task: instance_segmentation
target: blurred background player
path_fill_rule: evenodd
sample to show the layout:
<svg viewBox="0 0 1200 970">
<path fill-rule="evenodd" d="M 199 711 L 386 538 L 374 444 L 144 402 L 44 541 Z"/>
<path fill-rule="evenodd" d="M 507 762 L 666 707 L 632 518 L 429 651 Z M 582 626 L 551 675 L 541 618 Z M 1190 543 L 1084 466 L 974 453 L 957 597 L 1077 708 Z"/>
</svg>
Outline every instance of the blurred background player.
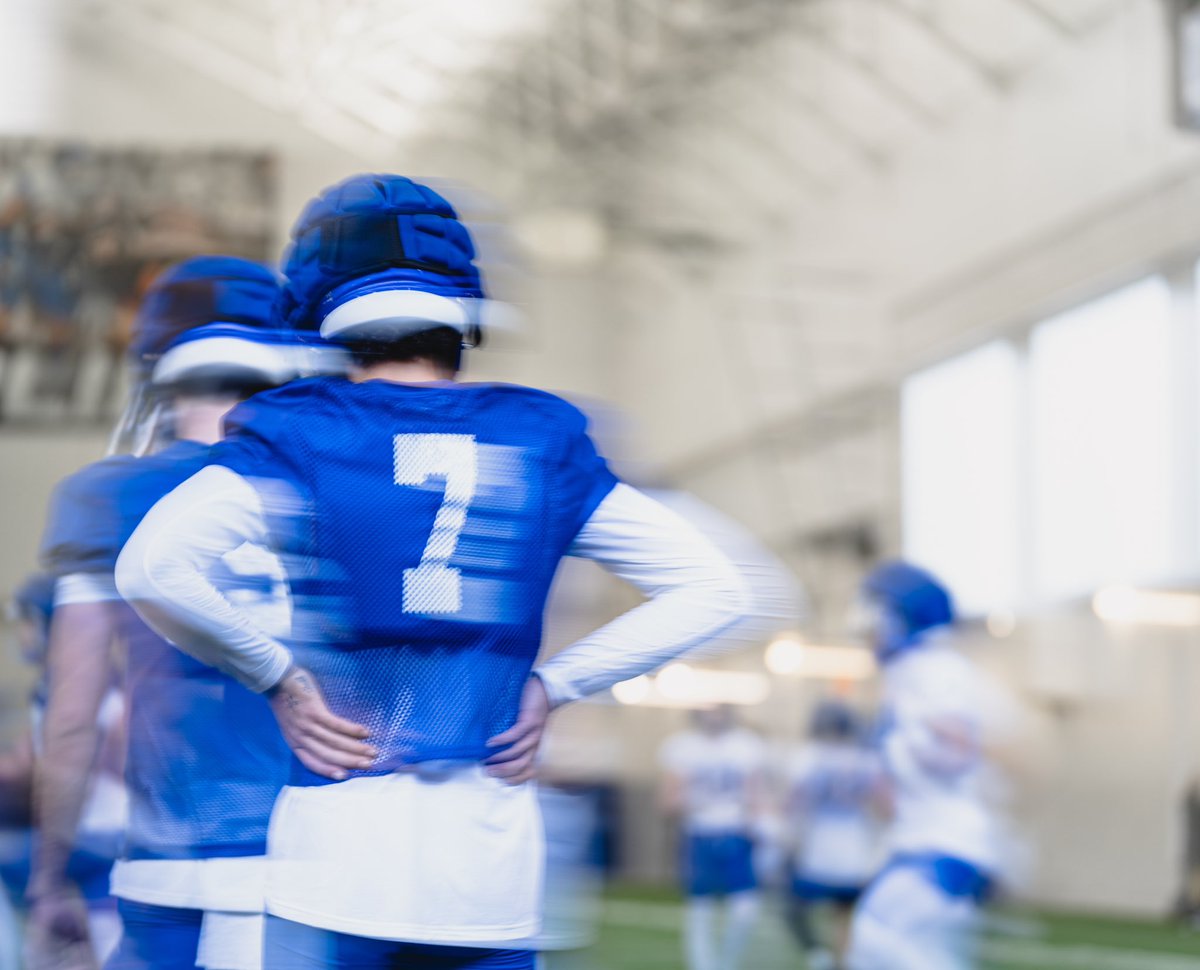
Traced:
<svg viewBox="0 0 1200 970">
<path fill-rule="evenodd" d="M 3 936 L 6 943 L 0 966 L 17 966 L 21 964 L 17 913 L 25 910 L 32 851 L 33 779 L 36 759 L 40 756 L 46 697 L 45 661 L 53 604 L 54 578 L 44 574 L 34 574 L 14 593 L 12 607 L 20 655 L 39 671 L 30 701 L 28 726 L 0 757 L 0 872 L 11 908 Z M 79 890 L 86 913 L 91 947 L 82 942 L 79 953 L 83 962 L 102 961 L 113 951 L 120 936 L 120 922 L 109 889 L 109 876 L 123 836 L 127 813 L 127 798 L 122 778 L 125 747 L 124 702 L 115 675 L 110 682 L 97 715 L 98 743 L 72 851 L 67 864 L 68 877 Z"/>
<path fill-rule="evenodd" d="M 894 793 L 894 815 L 889 842 L 890 858 L 861 899 L 853 921 L 849 962 L 852 970 L 956 970 L 973 965 L 973 940 L 979 909 L 993 891 L 1001 854 L 999 821 L 990 802 L 991 772 L 985 753 L 991 698 L 980 673 L 949 641 L 955 615 L 950 595 L 930 573 L 903 562 L 891 562 L 877 567 L 862 583 L 864 620 L 883 672 L 885 732 L 882 750 Z"/>
<path fill-rule="evenodd" d="M 804 951 L 810 970 L 834 970 L 843 966 L 852 909 L 879 864 L 880 821 L 888 800 L 880 758 L 865 744 L 858 714 L 843 701 L 831 698 L 820 702 L 812 717 L 808 740 L 791 758 L 786 770 L 786 816 L 793 836 L 792 875 L 787 912 L 789 926 Z M 835 923 L 828 939 L 818 931 L 814 909 L 829 906 Z"/>
<path fill-rule="evenodd" d="M 758 914 L 758 881 L 755 869 L 754 835 L 756 822 L 764 809 L 766 753 L 764 742 L 757 734 L 737 724 L 731 706 L 693 711 L 691 728 L 668 738 L 659 753 L 664 772 L 662 802 L 667 812 L 679 819 L 681 830 L 681 876 L 687 900 L 684 931 L 685 956 L 690 970 L 730 970 L 737 967 Z"/>
<path fill-rule="evenodd" d="M 113 676 L 113 646 L 118 632 L 127 649 L 126 674 L 130 726 L 126 773 L 131 805 L 123 858 L 113 870 L 113 892 L 119 899 L 124 932 L 110 968 L 205 966 L 213 970 L 254 970 L 261 953 L 262 866 L 269 813 L 286 771 L 286 749 L 266 704 L 236 682 L 176 651 L 147 628 L 120 601 L 112 576 L 118 553 L 131 530 L 158 498 L 203 465 L 229 408 L 252 393 L 294 377 L 302 357 L 270 322 L 279 280 L 266 266 L 233 257 L 208 256 L 188 260 L 162 273 L 145 298 L 132 344 L 136 390 L 116 439 L 132 441 L 136 455 L 116 455 L 86 467 L 63 482 L 55 492 L 42 546 L 43 566 L 56 577 L 48 653 L 48 691 L 42 756 L 37 768 L 36 815 L 39 843 L 29 888 L 37 950 L 48 967 L 58 965 L 87 935 L 67 868 L 98 742 L 96 716 Z M 231 589 L 250 604 L 282 580 L 278 562 L 265 551 L 246 548 L 216 564 Z M 256 619 L 282 633 L 288 616 L 276 608 Z"/>
<path fill-rule="evenodd" d="M 281 313 L 295 328 L 346 345 L 355 361 L 349 379 L 312 379 L 258 397 L 231 417 L 232 431 L 208 467 L 163 500 L 140 525 L 120 558 L 117 582 L 146 618 L 181 647 L 230 671 L 255 690 L 266 692 L 298 760 L 271 824 L 266 966 L 533 967 L 533 954 L 514 945 L 537 931 L 543 840 L 532 776 L 534 756 L 549 710 L 645 672 L 713 638 L 738 621 L 749 597 L 736 567 L 686 521 L 615 478 L 592 446 L 581 412 L 552 394 L 517 386 L 455 383 L 464 346 L 477 345 L 484 295 L 470 236 L 447 201 L 427 187 L 396 175 L 362 175 L 330 188 L 309 205 L 294 228 Z M 207 573 L 214 556 L 266 535 L 274 481 L 282 479 L 307 513 L 295 541 L 308 544 L 313 569 L 293 591 L 320 624 L 302 661 L 227 600 Z M 531 670 L 540 648 L 542 614 L 557 563 L 567 553 L 594 559 L 643 591 L 650 600 Z"/>
</svg>

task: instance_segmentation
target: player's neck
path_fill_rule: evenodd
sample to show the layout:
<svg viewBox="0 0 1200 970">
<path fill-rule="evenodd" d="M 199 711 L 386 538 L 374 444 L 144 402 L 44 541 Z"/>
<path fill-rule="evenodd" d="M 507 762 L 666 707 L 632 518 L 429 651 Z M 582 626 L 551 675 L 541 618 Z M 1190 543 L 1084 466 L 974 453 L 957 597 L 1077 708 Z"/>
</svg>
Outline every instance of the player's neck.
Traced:
<svg viewBox="0 0 1200 970">
<path fill-rule="evenodd" d="M 174 429 L 176 439 L 196 442 L 208 445 L 214 444 L 223 438 L 223 421 L 228 412 L 239 402 L 234 397 L 182 397 L 175 400 L 173 409 Z"/>
<path fill-rule="evenodd" d="M 350 380 L 356 382 L 379 380 L 400 383 L 428 383 L 440 381 L 453 380 L 455 376 L 453 372 L 423 358 L 409 361 L 379 361 L 353 367 L 349 375 Z"/>
</svg>

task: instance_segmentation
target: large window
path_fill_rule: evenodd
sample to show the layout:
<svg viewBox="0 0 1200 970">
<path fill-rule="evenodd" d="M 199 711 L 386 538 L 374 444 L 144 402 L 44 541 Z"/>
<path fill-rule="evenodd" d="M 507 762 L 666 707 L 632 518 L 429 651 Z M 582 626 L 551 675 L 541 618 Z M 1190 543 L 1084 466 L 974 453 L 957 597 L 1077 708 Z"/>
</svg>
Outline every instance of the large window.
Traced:
<svg viewBox="0 0 1200 970">
<path fill-rule="evenodd" d="M 1020 372 L 1018 356 L 1012 345 L 998 341 L 914 375 L 902 389 L 903 518 L 906 556 L 950 581 L 961 611 L 973 615 L 1013 607 L 1018 593 L 1019 558 L 1018 437 Z"/>
<path fill-rule="evenodd" d="M 968 615 L 1016 607 L 1024 602 L 1085 595 L 1106 584 L 1160 582 L 1179 570 L 1178 543 L 1173 535 L 1188 455 L 1175 447 L 1179 409 L 1173 407 L 1183 371 L 1176 364 L 1186 352 L 1173 321 L 1172 289 L 1163 277 L 1154 276 L 1039 323 L 1025 341 L 998 341 L 911 376 L 902 389 L 903 517 L 906 556 L 945 577 Z"/>
<path fill-rule="evenodd" d="M 1161 580 L 1171 569 L 1172 468 L 1171 437 L 1171 293 L 1164 279 L 1155 277 L 1118 291 L 1044 322 L 1031 334 L 1029 362 L 1031 405 L 1033 566 L 1037 593 L 1051 597 L 1086 593 L 1104 583 Z"/>
</svg>

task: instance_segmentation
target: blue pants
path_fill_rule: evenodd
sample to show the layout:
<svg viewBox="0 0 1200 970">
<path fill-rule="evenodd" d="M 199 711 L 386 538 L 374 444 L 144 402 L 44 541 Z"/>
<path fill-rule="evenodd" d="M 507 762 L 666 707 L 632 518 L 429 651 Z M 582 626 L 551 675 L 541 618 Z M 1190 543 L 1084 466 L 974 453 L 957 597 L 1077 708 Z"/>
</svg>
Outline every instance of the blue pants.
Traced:
<svg viewBox="0 0 1200 970">
<path fill-rule="evenodd" d="M 796 876 L 792 883 L 792 893 L 795 898 L 804 903 L 828 903 L 849 907 L 855 904 L 864 891 L 861 886 L 837 886 Z"/>
<path fill-rule="evenodd" d="M 203 915 L 203 910 L 156 906 L 120 899 L 117 905 L 124 926 L 119 946 L 107 963 L 105 970 L 195 970 Z"/>
<path fill-rule="evenodd" d="M 747 836 L 735 833 L 714 834 L 692 834 L 685 837 L 683 856 L 683 879 L 685 892 L 691 896 L 727 895 L 757 889 L 757 880 L 754 868 L 753 843 Z"/>
<path fill-rule="evenodd" d="M 531 951 L 491 949 L 474 947 L 444 946 L 398 942 L 361 937 L 316 928 L 268 915 L 265 934 L 264 970 L 398 970 L 535 970 L 535 954 Z"/>
</svg>

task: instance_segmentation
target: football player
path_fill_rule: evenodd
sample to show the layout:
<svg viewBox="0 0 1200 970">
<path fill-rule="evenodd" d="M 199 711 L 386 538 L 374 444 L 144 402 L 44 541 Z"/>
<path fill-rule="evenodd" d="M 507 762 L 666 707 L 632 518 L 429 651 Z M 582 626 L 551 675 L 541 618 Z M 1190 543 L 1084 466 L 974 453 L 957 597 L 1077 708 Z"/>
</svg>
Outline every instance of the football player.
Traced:
<svg viewBox="0 0 1200 970">
<path fill-rule="evenodd" d="M 999 822 L 988 794 L 994 788 L 985 747 L 994 698 L 978 671 L 949 641 L 955 615 L 950 594 L 930 573 L 904 562 L 891 562 L 877 567 L 862 584 L 864 617 L 882 669 L 886 728 L 882 750 L 893 790 L 894 816 L 890 837 L 890 858 L 858 904 L 851 930 L 850 965 L 853 970 L 957 970 L 972 965 L 972 943 L 978 912 L 993 890 L 1001 859 Z"/>
<path fill-rule="evenodd" d="M 659 754 L 664 773 L 662 800 L 666 812 L 679 818 L 683 837 L 681 875 L 687 901 L 684 932 L 685 954 L 690 970 L 733 970 L 738 964 L 758 914 L 758 884 L 754 855 L 754 832 L 765 807 L 766 746 L 760 736 L 737 724 L 730 706 L 693 711 L 693 728 L 667 738 Z M 718 932 L 718 906 L 724 901 L 727 909 L 723 930 Z"/>
<path fill-rule="evenodd" d="M 118 553 L 135 525 L 156 500 L 203 466 L 228 410 L 247 395 L 297 376 L 302 357 L 270 321 L 280 284 L 274 270 L 233 257 L 207 256 L 188 260 L 164 272 L 148 290 L 131 347 L 137 388 L 117 437 L 135 439 L 135 454 L 115 455 L 84 468 L 58 485 L 41 547 L 43 565 L 56 576 L 48 658 L 48 686 L 43 751 L 36 772 L 36 823 L 40 839 L 30 883 L 33 923 L 49 966 L 87 935 L 82 909 L 65 872 L 97 744 L 96 715 L 112 677 L 114 637 L 119 633 L 126 648 L 126 686 L 129 725 L 126 768 L 130 813 L 123 858 L 114 868 L 112 884 L 125 929 L 111 968 L 209 968 L 213 970 L 254 970 L 261 958 L 262 866 L 269 813 L 286 771 L 287 751 L 266 702 L 231 679 L 177 652 L 143 624 L 119 599 L 113 576 Z M 246 547 L 217 564 L 251 604 L 281 579 L 279 565 L 269 553 Z M 257 620 L 281 632 L 288 620 L 274 602 Z"/>
<path fill-rule="evenodd" d="M 271 823 L 266 966 L 530 968 L 534 955 L 513 944 L 537 932 L 543 840 L 532 777 L 539 738 L 551 709 L 631 678 L 717 636 L 739 619 L 748 596 L 741 576 L 724 555 L 680 517 L 615 478 L 593 447 L 580 411 L 554 395 L 522 386 L 457 383 L 463 349 L 477 344 L 487 306 L 469 232 L 446 199 L 426 186 L 396 175 L 361 175 L 326 190 L 300 215 L 286 262 L 281 314 L 295 328 L 344 345 L 355 361 L 349 377 L 305 380 L 258 397 L 232 415 L 230 436 L 213 452 L 211 464 L 160 502 L 133 535 L 118 564 L 118 585 L 149 621 L 182 648 L 224 669 L 267 697 L 297 758 Z M 289 573 L 304 632 L 288 646 L 251 621 L 209 577 L 212 559 L 245 543 L 283 534 L 307 554 L 308 570 Z M 651 597 L 643 605 L 536 666 L 544 606 L 559 559 L 568 554 L 595 559 Z M 286 527 L 277 524 L 281 495 L 302 512 Z"/>
<path fill-rule="evenodd" d="M 845 702 L 832 698 L 821 701 L 813 714 L 807 743 L 798 749 L 785 768 L 786 800 L 790 825 L 795 837 L 790 898 L 787 912 L 789 925 L 805 952 L 810 970 L 835 970 L 842 966 L 850 915 L 855 904 L 878 865 L 879 822 L 887 806 L 886 786 L 879 757 L 864 743 L 857 714 Z M 822 905 L 833 909 L 835 928 L 833 941 L 822 940 L 815 924 L 814 909 Z"/>
</svg>

